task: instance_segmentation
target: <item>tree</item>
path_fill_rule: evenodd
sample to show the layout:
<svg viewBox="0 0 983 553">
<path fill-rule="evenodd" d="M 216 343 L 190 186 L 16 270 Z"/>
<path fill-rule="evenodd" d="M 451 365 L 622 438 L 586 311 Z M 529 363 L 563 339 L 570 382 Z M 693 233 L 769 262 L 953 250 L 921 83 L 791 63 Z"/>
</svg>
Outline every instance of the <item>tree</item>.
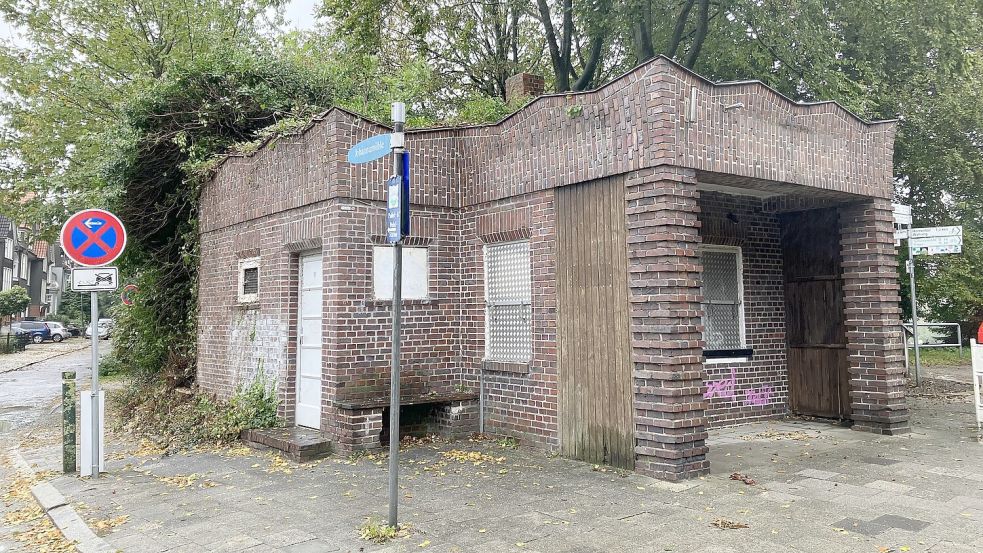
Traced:
<svg viewBox="0 0 983 553">
<path fill-rule="evenodd" d="M 30 298 L 26 289 L 18 285 L 6 290 L 0 291 L 0 319 L 9 318 L 16 314 L 21 313 L 27 309 L 30 304 Z"/>
</svg>

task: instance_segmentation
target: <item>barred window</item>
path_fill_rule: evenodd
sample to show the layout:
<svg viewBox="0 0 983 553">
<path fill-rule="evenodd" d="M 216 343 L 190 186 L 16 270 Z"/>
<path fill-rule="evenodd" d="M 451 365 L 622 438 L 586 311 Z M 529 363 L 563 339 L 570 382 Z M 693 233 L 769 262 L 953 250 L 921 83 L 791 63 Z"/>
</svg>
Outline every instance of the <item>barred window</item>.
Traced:
<svg viewBox="0 0 983 553">
<path fill-rule="evenodd" d="M 239 260 L 238 294 L 238 299 L 239 303 L 248 303 L 258 301 L 259 281 L 259 257 L 253 258 Z"/>
<path fill-rule="evenodd" d="M 531 308 L 531 282 L 530 249 L 528 241 L 488 245 L 485 248 L 486 338 L 486 360 L 513 363 L 525 363 L 531 359 L 532 349 Z"/>
<path fill-rule="evenodd" d="M 745 332 L 743 294 L 743 276 L 741 248 L 728 246 L 705 246 L 700 250 L 703 268 L 702 283 L 705 350 L 733 350 L 745 348 Z"/>
</svg>

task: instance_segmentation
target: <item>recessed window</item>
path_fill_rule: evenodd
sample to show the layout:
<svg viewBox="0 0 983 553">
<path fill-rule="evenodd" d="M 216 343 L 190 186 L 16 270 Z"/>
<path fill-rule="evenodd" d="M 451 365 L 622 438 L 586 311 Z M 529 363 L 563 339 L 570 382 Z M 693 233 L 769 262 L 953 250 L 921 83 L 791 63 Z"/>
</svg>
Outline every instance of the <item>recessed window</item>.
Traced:
<svg viewBox="0 0 983 553">
<path fill-rule="evenodd" d="M 743 274 L 741 248 L 728 246 L 705 246 L 700 250 L 703 267 L 702 279 L 703 311 L 705 350 L 741 350 L 746 347 L 745 334 L 743 291 Z"/>
<path fill-rule="evenodd" d="M 5 290 L 9 290 L 12 286 L 12 270 L 8 267 L 4 267 L 2 274 L 2 286 L 0 286 L 0 289 Z"/>
<path fill-rule="evenodd" d="M 258 301 L 259 285 L 259 257 L 244 259 L 239 261 L 238 300 L 241 303 L 247 303 Z"/>
<path fill-rule="evenodd" d="M 428 299 L 428 284 L 429 276 L 428 247 L 402 247 L 402 288 L 401 293 L 403 299 Z M 373 246 L 373 276 L 374 298 L 381 300 L 392 300 L 393 268 L 394 259 L 392 246 Z"/>
<path fill-rule="evenodd" d="M 531 314 L 531 274 L 529 241 L 487 245 L 485 251 L 486 331 L 486 360 L 510 363 L 526 363 L 531 359 L 532 349 Z"/>
</svg>

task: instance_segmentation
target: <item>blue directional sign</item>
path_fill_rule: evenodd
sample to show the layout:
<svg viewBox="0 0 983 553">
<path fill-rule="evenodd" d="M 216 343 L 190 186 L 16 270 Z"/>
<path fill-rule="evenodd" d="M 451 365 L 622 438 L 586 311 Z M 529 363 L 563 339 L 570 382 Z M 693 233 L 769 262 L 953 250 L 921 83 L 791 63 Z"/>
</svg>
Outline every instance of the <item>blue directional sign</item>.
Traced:
<svg viewBox="0 0 983 553">
<path fill-rule="evenodd" d="M 364 163 L 378 159 L 390 153 L 391 149 L 391 134 L 382 134 L 371 137 L 360 142 L 353 146 L 349 151 L 347 157 L 348 161 L 353 164 L 359 164 Z"/>
<path fill-rule="evenodd" d="M 410 234 L 409 172 L 409 153 L 404 151 L 401 155 L 402 171 L 402 179 L 398 176 L 391 177 L 387 182 L 387 243 L 396 243 Z"/>
</svg>

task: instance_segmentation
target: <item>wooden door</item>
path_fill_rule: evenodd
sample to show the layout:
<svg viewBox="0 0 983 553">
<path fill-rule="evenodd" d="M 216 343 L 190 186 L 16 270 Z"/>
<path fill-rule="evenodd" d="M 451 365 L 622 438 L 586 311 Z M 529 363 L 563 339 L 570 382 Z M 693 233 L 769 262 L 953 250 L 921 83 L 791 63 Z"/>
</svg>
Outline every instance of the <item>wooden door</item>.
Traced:
<svg viewBox="0 0 983 553">
<path fill-rule="evenodd" d="M 782 235 L 785 281 L 786 327 L 790 408 L 795 414 L 848 419 L 851 413 L 849 393 L 849 365 L 843 311 L 843 286 L 840 252 L 839 219 L 836 209 L 824 209 L 787 214 L 782 217 Z"/>
<path fill-rule="evenodd" d="M 557 261 L 559 401 L 561 450 L 564 455 L 593 463 L 601 463 L 629 469 L 634 468 L 634 440 L 632 380 L 632 368 L 630 356 L 625 202 L 623 178 L 617 177 L 559 188 L 556 193 L 557 238 L 556 257 Z"/>
<path fill-rule="evenodd" d="M 320 254 L 304 256 L 300 258 L 300 274 L 298 300 L 298 333 L 296 395 L 296 425 L 319 429 L 321 420 L 322 350 L 323 331 L 322 326 L 322 291 L 323 287 L 322 258 Z"/>
</svg>

